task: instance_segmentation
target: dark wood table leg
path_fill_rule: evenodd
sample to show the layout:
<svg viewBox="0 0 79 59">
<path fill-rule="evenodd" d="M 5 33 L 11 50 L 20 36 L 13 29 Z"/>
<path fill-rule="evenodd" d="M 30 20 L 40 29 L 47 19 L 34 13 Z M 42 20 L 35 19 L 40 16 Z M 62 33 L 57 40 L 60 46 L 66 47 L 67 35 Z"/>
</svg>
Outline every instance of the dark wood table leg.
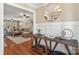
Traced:
<svg viewBox="0 0 79 59">
<path fill-rule="evenodd" d="M 50 52 L 52 49 L 52 41 L 50 41 Z"/>
<path fill-rule="evenodd" d="M 35 38 L 35 46 L 36 48 L 38 44 L 37 39 L 39 38 Z"/>
<path fill-rule="evenodd" d="M 71 55 L 71 51 L 70 53 L 68 46 L 64 44 L 69 54 L 70 55 Z"/>
<path fill-rule="evenodd" d="M 54 51 L 58 43 L 57 41 L 52 51 Z"/>
<path fill-rule="evenodd" d="M 38 45 L 39 43 L 40 45 L 41 40 L 39 37 Z"/>
<path fill-rule="evenodd" d="M 45 41 L 45 54 L 47 55 L 49 53 L 48 48 L 47 40 L 43 40 Z"/>
<path fill-rule="evenodd" d="M 31 47 L 33 47 L 33 39 L 31 39 Z"/>
</svg>

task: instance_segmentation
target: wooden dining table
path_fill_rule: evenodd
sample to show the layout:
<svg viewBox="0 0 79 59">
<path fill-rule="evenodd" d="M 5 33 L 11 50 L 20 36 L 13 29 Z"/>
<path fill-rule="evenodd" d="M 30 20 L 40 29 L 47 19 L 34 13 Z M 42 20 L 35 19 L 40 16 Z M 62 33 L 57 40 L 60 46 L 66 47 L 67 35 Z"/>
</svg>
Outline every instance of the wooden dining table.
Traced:
<svg viewBox="0 0 79 59">
<path fill-rule="evenodd" d="M 40 43 L 41 40 L 44 40 L 46 44 L 46 46 L 48 48 L 47 41 L 51 42 L 49 43 L 50 47 L 49 48 L 50 49 L 50 52 L 52 50 L 52 42 L 56 42 L 55 46 L 53 47 L 53 52 L 55 49 L 58 43 L 61 43 L 64 44 L 69 54 L 72 54 L 70 53 L 68 46 L 71 46 L 75 48 L 75 54 L 78 55 L 79 53 L 78 53 L 78 41 L 76 39 L 71 39 L 72 40 L 65 39 L 60 37 L 54 37 L 54 38 L 52 38 L 44 35 L 41 35 L 41 34 L 33 34 L 33 35 L 31 35 L 31 40 L 32 40 L 32 47 L 33 47 L 33 44 L 35 39 L 35 44 Z M 48 54 L 48 51 L 46 50 L 46 54 Z M 38 37 L 40 40 L 38 41 Z M 38 42 L 37 41 L 38 41 Z"/>
</svg>

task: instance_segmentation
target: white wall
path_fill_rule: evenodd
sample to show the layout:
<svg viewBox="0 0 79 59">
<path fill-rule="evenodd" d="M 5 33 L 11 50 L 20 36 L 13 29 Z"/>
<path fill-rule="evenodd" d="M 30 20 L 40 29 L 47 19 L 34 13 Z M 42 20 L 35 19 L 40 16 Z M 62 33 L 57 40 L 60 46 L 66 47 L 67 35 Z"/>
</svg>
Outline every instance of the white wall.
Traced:
<svg viewBox="0 0 79 59">
<path fill-rule="evenodd" d="M 61 33 L 63 29 L 67 28 L 72 30 L 73 31 L 73 35 L 75 35 L 71 38 L 74 39 L 78 40 L 79 43 L 79 22 L 51 22 L 49 23 L 38 23 L 36 26 L 36 30 L 40 29 L 41 29 L 41 33 L 47 35 L 45 34 L 55 36 L 61 36 Z M 59 44 L 56 49 L 56 50 L 60 50 L 66 53 L 68 52 L 66 51 L 65 48 L 63 44 Z M 52 46 L 54 46 L 55 43 L 53 42 Z M 74 51 L 71 52 L 74 54 Z M 43 41 L 42 44 L 44 43 Z M 69 48 L 72 49 L 74 48 Z M 36 32 L 37 32 L 38 31 L 36 31 Z M 61 48 L 60 49 L 60 47 L 61 47 Z M 62 49 L 62 47 L 63 47 L 63 48 Z"/>
<path fill-rule="evenodd" d="M 3 36 L 3 5 L 4 4 L 0 3 L 0 55 L 2 55 L 4 50 L 3 47 L 4 43 Z"/>
</svg>

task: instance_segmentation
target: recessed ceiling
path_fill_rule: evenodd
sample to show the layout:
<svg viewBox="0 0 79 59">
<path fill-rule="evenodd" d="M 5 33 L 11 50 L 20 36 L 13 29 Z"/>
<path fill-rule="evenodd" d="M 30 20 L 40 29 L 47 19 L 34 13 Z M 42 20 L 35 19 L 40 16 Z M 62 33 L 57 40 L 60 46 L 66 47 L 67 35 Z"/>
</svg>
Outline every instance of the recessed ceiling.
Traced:
<svg viewBox="0 0 79 59">
<path fill-rule="evenodd" d="M 22 19 L 21 14 L 20 16 L 21 13 L 31 16 L 33 15 L 33 13 L 29 11 L 15 7 L 7 4 L 4 4 L 4 19 L 8 18 L 9 19 L 13 18 L 12 19 L 18 18 L 16 19 Z"/>
</svg>

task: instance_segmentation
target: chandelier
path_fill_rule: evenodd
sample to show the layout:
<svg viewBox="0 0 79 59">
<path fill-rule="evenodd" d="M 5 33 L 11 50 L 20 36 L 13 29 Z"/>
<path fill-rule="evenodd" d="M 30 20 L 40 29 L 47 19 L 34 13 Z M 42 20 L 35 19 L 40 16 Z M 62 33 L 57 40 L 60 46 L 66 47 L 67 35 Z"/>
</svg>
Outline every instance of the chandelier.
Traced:
<svg viewBox="0 0 79 59">
<path fill-rule="evenodd" d="M 53 9 L 52 7 L 53 10 L 52 11 L 48 10 L 45 11 L 44 18 L 49 21 L 52 21 L 58 19 L 58 18 L 61 14 L 62 12 L 62 8 L 58 5 L 56 5 Z"/>
</svg>

